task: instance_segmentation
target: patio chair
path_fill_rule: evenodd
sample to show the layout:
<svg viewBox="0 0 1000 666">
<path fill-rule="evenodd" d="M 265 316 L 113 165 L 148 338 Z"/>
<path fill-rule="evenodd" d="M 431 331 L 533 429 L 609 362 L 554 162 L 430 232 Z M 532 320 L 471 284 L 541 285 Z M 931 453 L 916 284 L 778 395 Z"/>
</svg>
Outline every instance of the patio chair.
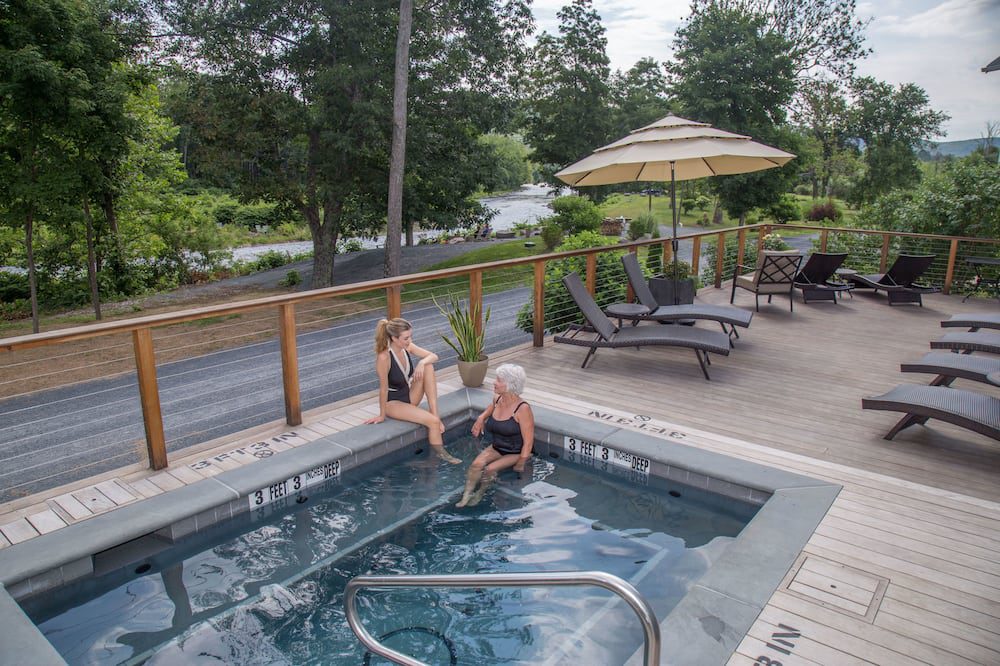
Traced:
<svg viewBox="0 0 1000 666">
<path fill-rule="evenodd" d="M 756 309 L 759 313 L 759 295 L 766 294 L 770 304 L 773 294 L 787 294 L 790 302 L 790 311 L 793 311 L 792 292 L 795 278 L 801 265 L 802 257 L 798 250 L 780 251 L 764 250 L 759 254 L 757 264 L 752 273 L 740 275 L 740 270 L 747 270 L 748 266 L 737 264 L 734 269 L 732 282 L 731 303 L 733 303 L 737 286 L 755 293 Z"/>
<path fill-rule="evenodd" d="M 1000 359 L 989 356 L 969 354 L 959 354 L 947 352 L 928 352 L 917 362 L 905 363 L 901 364 L 901 372 L 925 373 L 938 375 L 930 382 L 930 386 L 949 386 L 958 378 L 966 379 L 988 384 L 993 384 L 988 377 L 994 373 L 1000 373 Z"/>
<path fill-rule="evenodd" d="M 935 349 L 945 349 L 966 354 L 974 352 L 985 352 L 995 354 L 1000 354 L 1000 333 L 994 332 L 979 331 L 977 332 L 956 332 L 948 333 L 936 340 L 930 342 L 930 348 Z"/>
<path fill-rule="evenodd" d="M 1000 329 L 1000 313 L 972 313 L 968 314 L 953 315 L 950 319 L 941 321 L 941 327 L 953 327 L 968 328 L 972 333 L 982 328 Z"/>
<path fill-rule="evenodd" d="M 654 296 L 644 275 L 636 254 L 627 253 L 621 257 L 627 278 L 638 300 L 642 307 L 620 308 L 618 304 L 613 304 L 606 309 L 608 315 L 620 319 L 629 319 L 636 323 L 645 320 L 660 322 L 678 322 L 690 320 L 706 320 L 719 322 L 724 332 L 731 336 L 739 337 L 736 327 L 748 328 L 752 318 L 752 313 L 733 306 L 700 304 L 660 305 Z"/>
<path fill-rule="evenodd" d="M 917 281 L 931 265 L 937 255 L 916 255 L 900 254 L 886 273 L 882 274 L 861 275 L 855 274 L 847 277 L 857 287 L 874 289 L 876 293 L 880 290 L 886 291 L 889 305 L 899 303 L 918 303 L 922 308 L 922 294 L 935 293 L 941 291 L 939 287 L 918 284 Z"/>
<path fill-rule="evenodd" d="M 906 414 L 883 438 L 891 440 L 902 430 L 913 425 L 923 424 L 932 417 L 979 433 L 1000 441 L 1000 399 L 972 391 L 939 386 L 912 385 L 903 384 L 882 395 L 862 399 L 862 409 L 882 410 L 902 412 Z"/>
<path fill-rule="evenodd" d="M 589 351 L 580 367 L 584 368 L 599 348 L 641 347 L 651 345 L 693 348 L 706 380 L 710 379 L 707 368 L 710 363 L 708 352 L 728 356 L 730 349 L 730 337 L 725 333 L 692 327 L 667 326 L 619 328 L 604 314 L 587 290 L 577 274 L 573 272 L 563 276 L 562 282 L 590 325 L 570 324 L 564 333 L 554 336 L 554 342 L 588 347 Z M 584 336 L 585 332 L 596 336 Z"/>
<path fill-rule="evenodd" d="M 813 252 L 794 279 L 794 287 L 802 292 L 803 302 L 807 303 L 811 300 L 828 300 L 836 303 L 838 293 L 848 292 L 854 287 L 849 283 L 833 281 L 836 272 L 847 258 L 847 253 L 829 253 Z"/>
</svg>

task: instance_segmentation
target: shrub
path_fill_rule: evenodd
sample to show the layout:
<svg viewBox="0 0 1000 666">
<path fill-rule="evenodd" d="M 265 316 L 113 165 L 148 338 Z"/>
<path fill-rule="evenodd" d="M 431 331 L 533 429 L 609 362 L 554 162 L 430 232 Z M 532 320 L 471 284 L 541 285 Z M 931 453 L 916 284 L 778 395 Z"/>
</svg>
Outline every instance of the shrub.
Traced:
<svg viewBox="0 0 1000 666">
<path fill-rule="evenodd" d="M 31 316 L 30 300 L 22 298 L 18 298 L 10 301 L 6 301 L 0 302 L 0 320 L 14 320 L 23 319 Z"/>
<path fill-rule="evenodd" d="M 257 257 L 250 265 L 251 271 L 262 271 L 277 268 L 292 262 L 292 256 L 288 253 L 275 250 L 268 250 Z"/>
<path fill-rule="evenodd" d="M 588 198 L 577 196 L 563 196 L 553 200 L 549 205 L 555 213 L 553 219 L 562 229 L 566 233 L 571 235 L 586 231 L 598 231 L 602 220 L 602 214 L 596 205 Z"/>
<path fill-rule="evenodd" d="M 766 213 L 779 224 L 784 224 L 790 221 L 799 219 L 801 215 L 801 209 L 795 197 L 786 193 L 776 202 L 767 208 Z"/>
<path fill-rule="evenodd" d="M 544 326 L 547 331 L 560 330 L 571 322 L 582 323 L 584 318 L 561 282 L 561 278 L 569 272 L 576 272 L 583 278 L 586 273 L 586 260 L 583 255 L 548 262 L 545 272 L 544 285 L 544 305 L 545 313 Z M 597 255 L 597 274 L 595 299 L 601 307 L 610 303 L 624 300 L 627 281 L 620 258 L 622 252 L 608 251 Z M 563 251 L 606 246 L 606 238 L 594 232 L 583 232 L 567 238 L 558 250 Z M 517 316 L 517 327 L 529 333 L 533 332 L 533 317 L 534 305 L 532 299 L 522 307 Z"/>
<path fill-rule="evenodd" d="M 842 213 L 833 201 L 828 201 L 824 203 L 812 206 L 804 218 L 808 221 L 818 221 L 827 220 L 834 222 L 839 221 L 842 217 Z"/>
<path fill-rule="evenodd" d="M 341 254 L 362 251 L 364 248 L 362 241 L 357 238 L 346 238 L 348 239 L 343 239 L 337 244 L 336 253 Z"/>
<path fill-rule="evenodd" d="M 561 243 L 563 236 L 563 229 L 556 223 L 550 221 L 542 227 L 541 237 L 544 247 L 547 252 L 551 252 Z"/>
<path fill-rule="evenodd" d="M 696 207 L 696 200 L 693 198 L 683 198 L 680 203 L 680 207 L 682 211 L 682 213 L 686 214 Z"/>
<path fill-rule="evenodd" d="M 778 233 L 768 233 L 763 238 L 763 247 L 765 250 L 776 251 L 783 251 L 792 249 L 791 246 L 786 243 Z"/>
<path fill-rule="evenodd" d="M 683 280 L 691 277 L 691 266 L 687 261 L 677 260 L 675 269 L 675 262 L 671 261 L 666 263 L 663 267 L 662 273 L 662 277 L 669 279 L 672 278 L 679 280 Z"/>
<path fill-rule="evenodd" d="M 295 286 L 302 283 L 302 279 L 301 276 L 297 270 L 291 270 L 286 273 L 284 278 L 278 282 L 278 286 L 289 287 Z"/>
<path fill-rule="evenodd" d="M 20 299 L 29 298 L 30 294 L 27 274 L 18 274 L 7 272 L 0 272 L 0 302 L 11 302 Z"/>
<path fill-rule="evenodd" d="M 657 226 L 654 217 L 648 213 L 644 213 L 633 219 L 629 224 L 627 233 L 629 240 L 635 241 L 652 232 L 653 228 Z"/>
<path fill-rule="evenodd" d="M 695 201 L 695 207 L 699 210 L 703 212 L 707 211 L 710 206 L 712 202 L 712 199 L 706 195 L 699 195 Z"/>
</svg>

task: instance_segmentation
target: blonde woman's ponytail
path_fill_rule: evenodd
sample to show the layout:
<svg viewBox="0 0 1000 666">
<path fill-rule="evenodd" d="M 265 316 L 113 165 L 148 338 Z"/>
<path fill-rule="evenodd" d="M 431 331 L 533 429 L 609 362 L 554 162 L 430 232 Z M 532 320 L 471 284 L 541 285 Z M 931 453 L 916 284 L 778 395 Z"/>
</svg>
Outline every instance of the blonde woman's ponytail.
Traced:
<svg viewBox="0 0 1000 666">
<path fill-rule="evenodd" d="M 406 320 L 401 318 L 387 319 L 383 318 L 377 323 L 375 334 L 375 350 L 376 354 L 380 353 L 388 348 L 391 338 L 397 337 L 406 331 L 411 330 L 413 326 Z"/>
</svg>

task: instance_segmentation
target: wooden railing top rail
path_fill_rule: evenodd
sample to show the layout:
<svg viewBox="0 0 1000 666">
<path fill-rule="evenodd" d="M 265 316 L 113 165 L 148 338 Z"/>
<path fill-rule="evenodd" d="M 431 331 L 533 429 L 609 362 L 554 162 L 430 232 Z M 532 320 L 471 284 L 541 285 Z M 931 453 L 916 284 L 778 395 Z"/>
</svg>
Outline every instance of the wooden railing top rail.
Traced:
<svg viewBox="0 0 1000 666">
<path fill-rule="evenodd" d="M 637 247 L 670 242 L 672 238 L 664 237 L 608 246 L 544 254 L 400 276 L 306 291 L 153 315 L 0 339 L 0 350 L 13 351 L 168 325 L 274 307 L 354 294 L 452 277 L 466 276 L 478 272 L 503 269 L 570 257 L 595 254 L 611 250 L 626 251 Z M 1000 244 L 1000 240 L 912 233 L 788 224 L 777 228 L 874 234 Z M 751 231 L 763 228 L 774 228 L 778 225 L 762 223 L 719 230 L 700 231 L 685 235 L 682 239 L 688 239 Z"/>
</svg>

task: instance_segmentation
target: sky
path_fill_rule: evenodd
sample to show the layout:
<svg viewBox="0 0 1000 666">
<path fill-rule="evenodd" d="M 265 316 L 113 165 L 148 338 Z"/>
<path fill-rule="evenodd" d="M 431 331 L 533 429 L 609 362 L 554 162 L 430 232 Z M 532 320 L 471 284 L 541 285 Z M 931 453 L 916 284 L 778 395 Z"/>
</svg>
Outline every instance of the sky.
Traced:
<svg viewBox="0 0 1000 666">
<path fill-rule="evenodd" d="M 943 126 L 946 134 L 937 140 L 979 139 L 985 135 L 987 122 L 1000 123 L 1000 71 L 985 74 L 980 70 L 1000 55 L 1000 0 L 857 0 L 857 16 L 863 20 L 872 19 L 866 30 L 866 44 L 874 53 L 857 63 L 857 74 L 896 84 L 915 83 L 927 92 L 932 109 L 945 112 L 952 117 Z M 671 59 L 674 32 L 689 13 L 689 0 L 592 0 L 605 28 L 612 69 L 626 70 L 642 57 L 652 57 L 662 62 Z M 556 34 L 558 29 L 557 11 L 569 0 L 534 0 L 533 5 L 538 30 Z"/>
</svg>

